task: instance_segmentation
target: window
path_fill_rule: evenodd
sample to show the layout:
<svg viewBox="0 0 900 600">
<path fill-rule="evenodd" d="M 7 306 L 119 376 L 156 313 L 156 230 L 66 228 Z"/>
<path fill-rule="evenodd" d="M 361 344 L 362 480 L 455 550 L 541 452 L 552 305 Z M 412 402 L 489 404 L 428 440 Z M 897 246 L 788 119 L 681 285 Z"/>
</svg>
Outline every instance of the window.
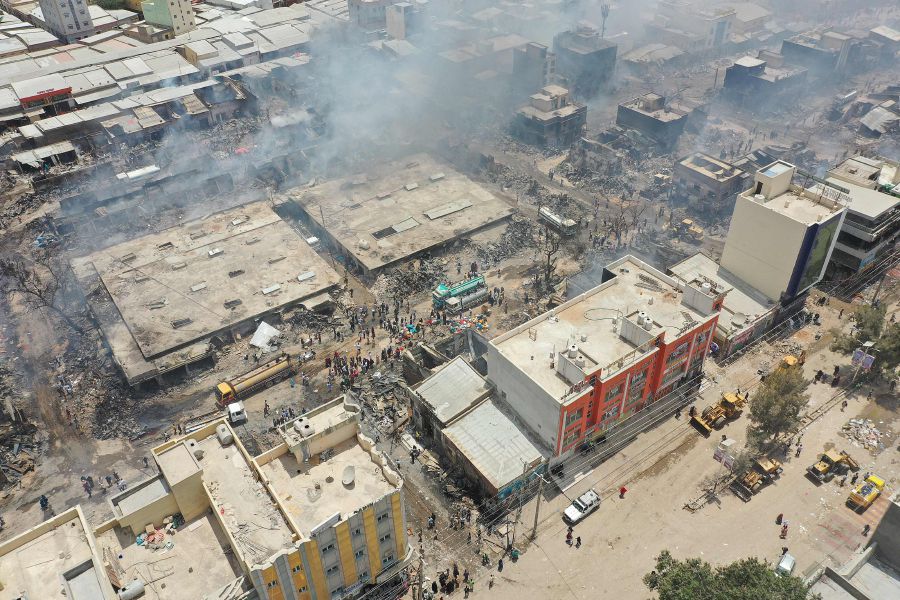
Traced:
<svg viewBox="0 0 900 600">
<path fill-rule="evenodd" d="M 390 518 L 390 513 L 384 513 L 378 516 L 377 517 L 377 522 L 382 522 L 382 521 Z"/>
<path fill-rule="evenodd" d="M 298 592 L 300 593 L 303 593 L 307 591 L 307 587 L 306 586 L 302 586 L 298 588 Z"/>
<path fill-rule="evenodd" d="M 358 574 L 358 580 L 363 581 L 367 579 L 368 579 L 369 575 L 368 571 L 363 571 Z"/>
<path fill-rule="evenodd" d="M 358 559 L 359 558 L 363 557 L 365 553 L 365 550 L 363 549 L 359 549 L 361 550 L 357 550 L 354 554 L 354 557 Z"/>
<path fill-rule="evenodd" d="M 297 565 L 292 568 L 292 573 L 297 573 L 301 571 L 302 570 L 302 566 L 301 565 Z"/>
<path fill-rule="evenodd" d="M 267 583 L 267 588 L 272 589 L 270 588 L 274 588 L 278 586 L 278 582 L 277 580 L 273 580 Z"/>
<path fill-rule="evenodd" d="M 325 570 L 326 575 L 330 575 L 338 571 L 339 571 L 339 565 L 335 565 L 331 567 L 330 567 Z"/>
<path fill-rule="evenodd" d="M 581 426 L 574 428 L 571 432 L 567 433 L 563 440 L 562 445 L 563 449 L 567 447 L 579 439 L 581 435 Z"/>
<path fill-rule="evenodd" d="M 333 550 L 335 546 L 334 544 L 327 544 L 329 545 L 324 546 L 321 551 L 323 553 Z"/>
<path fill-rule="evenodd" d="M 574 423 L 581 420 L 583 416 L 583 409 L 579 408 L 578 410 L 567 413 L 566 417 L 565 426 L 567 428 Z"/>
<path fill-rule="evenodd" d="M 393 562 L 394 562 L 394 555 L 392 554 L 388 554 L 383 557 L 382 561 L 382 565 L 385 566 Z"/>
<path fill-rule="evenodd" d="M 362 534 L 362 529 L 358 527 L 353 529 L 352 534 L 354 536 L 358 536 Z"/>
<path fill-rule="evenodd" d="M 619 406 L 617 405 L 610 408 L 604 412 L 603 417 L 603 421 L 605 421 L 616 418 L 619 413 Z"/>
<path fill-rule="evenodd" d="M 607 402 L 616 397 L 622 390 L 622 383 L 620 383 L 609 390 L 606 395 L 605 400 Z"/>
<path fill-rule="evenodd" d="M 379 542 L 381 542 L 382 543 L 391 539 L 391 534 L 389 533 L 379 537 Z"/>
</svg>

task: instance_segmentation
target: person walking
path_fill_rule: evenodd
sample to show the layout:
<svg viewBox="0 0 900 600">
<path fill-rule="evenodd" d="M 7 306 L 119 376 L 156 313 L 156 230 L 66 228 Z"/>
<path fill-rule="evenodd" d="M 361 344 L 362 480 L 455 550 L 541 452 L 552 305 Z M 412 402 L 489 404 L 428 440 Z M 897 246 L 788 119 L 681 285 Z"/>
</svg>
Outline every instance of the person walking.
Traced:
<svg viewBox="0 0 900 600">
<path fill-rule="evenodd" d="M 786 539 L 788 531 L 788 527 L 787 523 L 786 523 L 782 525 L 780 536 L 781 539 Z"/>
<path fill-rule="evenodd" d="M 619 490 L 620 499 L 624 499 L 626 492 L 628 491 L 626 487 L 624 485 L 620 487 Z"/>
<path fill-rule="evenodd" d="M 566 544 L 570 546 L 572 546 L 572 540 L 573 536 L 571 528 L 568 532 L 567 530 L 566 539 Z"/>
<path fill-rule="evenodd" d="M 852 476 L 851 481 L 851 485 L 855 485 L 859 477 L 859 473 L 857 472 Z"/>
<path fill-rule="evenodd" d="M 799 457 L 801 454 L 803 446 L 801 442 L 800 444 L 797 445 L 797 446 L 795 454 L 795 457 Z"/>
<path fill-rule="evenodd" d="M 492 574 L 490 575 L 489 584 L 488 582 L 489 589 L 492 589 L 494 585 L 494 575 Z"/>
<path fill-rule="evenodd" d="M 498 561 L 498 569 L 497 567 L 498 572 L 502 572 L 504 564 L 504 562 L 502 558 L 501 557 Z"/>
<path fill-rule="evenodd" d="M 867 537 L 870 530 L 870 525 L 868 524 L 866 524 L 863 529 L 862 535 Z"/>
<path fill-rule="evenodd" d="M 579 535 L 577 538 L 576 536 L 575 548 L 580 548 L 582 543 L 581 541 L 581 537 Z"/>
<path fill-rule="evenodd" d="M 775 521 L 776 525 L 781 525 L 784 517 L 783 513 L 779 513 L 777 516 Z"/>
</svg>

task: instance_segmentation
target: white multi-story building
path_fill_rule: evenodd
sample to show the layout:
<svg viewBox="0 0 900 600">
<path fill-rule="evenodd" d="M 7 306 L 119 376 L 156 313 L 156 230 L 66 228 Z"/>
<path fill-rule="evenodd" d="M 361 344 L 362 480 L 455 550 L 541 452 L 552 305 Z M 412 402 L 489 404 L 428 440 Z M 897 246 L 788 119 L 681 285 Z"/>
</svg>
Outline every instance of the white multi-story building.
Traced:
<svg viewBox="0 0 900 600">
<path fill-rule="evenodd" d="M 63 41 L 67 43 L 90 36 L 94 33 L 94 26 L 89 12 L 87 0 L 39 0 L 39 4 L 47 29 Z"/>
<path fill-rule="evenodd" d="M 831 255 L 849 203 L 848 195 L 836 187 L 825 185 L 815 190 L 809 189 L 814 181 L 811 176 L 798 176 L 796 167 L 780 160 L 756 172 L 754 186 L 738 197 L 719 265 L 772 299 L 784 303 L 799 296 L 821 280 Z"/>
</svg>

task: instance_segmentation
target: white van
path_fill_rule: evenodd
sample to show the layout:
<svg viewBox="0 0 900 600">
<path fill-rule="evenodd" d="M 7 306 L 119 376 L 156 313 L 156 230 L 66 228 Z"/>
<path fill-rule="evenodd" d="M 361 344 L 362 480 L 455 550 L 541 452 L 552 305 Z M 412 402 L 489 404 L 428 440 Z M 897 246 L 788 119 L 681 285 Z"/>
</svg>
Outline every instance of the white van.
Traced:
<svg viewBox="0 0 900 600">
<path fill-rule="evenodd" d="M 242 402 L 237 402 L 233 403 L 230 403 L 227 408 L 228 416 L 229 420 L 232 425 L 238 425 L 247 421 L 247 416 Z"/>
<path fill-rule="evenodd" d="M 795 564 L 795 558 L 786 552 L 781 558 L 776 567 L 775 570 L 776 575 L 781 576 L 790 576 L 794 570 Z"/>
</svg>

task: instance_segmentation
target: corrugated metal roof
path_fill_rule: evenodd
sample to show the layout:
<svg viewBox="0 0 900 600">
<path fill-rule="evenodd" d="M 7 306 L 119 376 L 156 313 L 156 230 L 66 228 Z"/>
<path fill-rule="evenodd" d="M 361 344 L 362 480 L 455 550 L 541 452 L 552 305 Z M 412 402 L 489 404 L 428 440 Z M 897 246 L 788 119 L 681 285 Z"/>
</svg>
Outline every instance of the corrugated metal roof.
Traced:
<svg viewBox="0 0 900 600">
<path fill-rule="evenodd" d="M 420 384 L 414 391 L 430 406 L 439 420 L 445 424 L 450 422 L 474 403 L 486 395 L 490 389 L 486 381 L 462 358 L 458 357 L 448 363 L 440 370 Z"/>
<path fill-rule="evenodd" d="M 472 206 L 472 202 L 465 199 L 464 199 L 446 204 L 427 211 L 424 213 L 429 219 L 434 220 L 454 213 L 465 209 Z"/>
<path fill-rule="evenodd" d="M 444 429 L 443 434 L 468 460 L 495 489 L 499 490 L 522 475 L 524 464 L 531 464 L 547 455 L 528 439 L 518 426 L 495 405 L 493 399 L 484 402 L 454 424 Z"/>
</svg>

